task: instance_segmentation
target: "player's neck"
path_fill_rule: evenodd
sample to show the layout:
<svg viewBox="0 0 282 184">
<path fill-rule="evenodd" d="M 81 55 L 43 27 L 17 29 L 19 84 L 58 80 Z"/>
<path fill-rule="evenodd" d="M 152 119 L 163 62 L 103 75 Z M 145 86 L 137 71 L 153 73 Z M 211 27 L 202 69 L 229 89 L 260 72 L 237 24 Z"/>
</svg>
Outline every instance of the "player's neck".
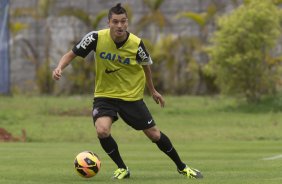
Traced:
<svg viewBox="0 0 282 184">
<path fill-rule="evenodd" d="M 125 34 L 121 37 L 117 37 L 113 35 L 111 35 L 112 39 L 115 43 L 121 43 L 127 40 L 129 35 L 129 34 L 127 31 L 126 34 Z"/>
<path fill-rule="evenodd" d="M 122 47 L 127 41 L 129 36 L 129 34 L 130 33 L 126 32 L 126 39 L 123 39 L 123 41 L 119 42 L 114 41 L 115 44 L 117 49 Z"/>
</svg>

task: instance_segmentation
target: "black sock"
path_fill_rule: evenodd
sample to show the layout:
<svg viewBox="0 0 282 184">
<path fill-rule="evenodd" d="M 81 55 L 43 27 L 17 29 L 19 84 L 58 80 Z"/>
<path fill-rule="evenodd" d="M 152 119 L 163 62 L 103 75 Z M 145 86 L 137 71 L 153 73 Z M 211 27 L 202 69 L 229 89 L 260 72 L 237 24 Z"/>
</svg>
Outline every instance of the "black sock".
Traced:
<svg viewBox="0 0 282 184">
<path fill-rule="evenodd" d="M 184 169 L 186 165 L 182 162 L 177 152 L 174 148 L 171 142 L 167 136 L 161 132 L 161 136 L 159 140 L 156 142 L 155 142 L 160 150 L 162 151 L 172 159 L 176 165 L 179 170 L 183 170 Z"/>
<path fill-rule="evenodd" d="M 100 143 L 102 147 L 105 151 L 116 164 L 119 167 L 117 168 L 122 168 L 126 169 L 126 166 L 123 161 L 121 157 L 119 152 L 117 143 L 115 141 L 111 135 L 109 137 L 103 138 L 99 138 Z"/>
</svg>

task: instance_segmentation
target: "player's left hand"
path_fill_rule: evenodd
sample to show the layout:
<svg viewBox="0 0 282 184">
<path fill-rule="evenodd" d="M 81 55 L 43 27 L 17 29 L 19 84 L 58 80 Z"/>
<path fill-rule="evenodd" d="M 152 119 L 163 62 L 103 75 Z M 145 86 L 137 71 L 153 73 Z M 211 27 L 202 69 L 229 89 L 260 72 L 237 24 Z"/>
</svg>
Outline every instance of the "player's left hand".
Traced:
<svg viewBox="0 0 282 184">
<path fill-rule="evenodd" d="M 160 94 L 156 91 L 155 90 L 152 94 L 153 99 L 154 99 L 157 104 L 160 104 L 161 107 L 164 107 L 165 106 L 165 102 L 164 99 L 161 94 Z"/>
</svg>

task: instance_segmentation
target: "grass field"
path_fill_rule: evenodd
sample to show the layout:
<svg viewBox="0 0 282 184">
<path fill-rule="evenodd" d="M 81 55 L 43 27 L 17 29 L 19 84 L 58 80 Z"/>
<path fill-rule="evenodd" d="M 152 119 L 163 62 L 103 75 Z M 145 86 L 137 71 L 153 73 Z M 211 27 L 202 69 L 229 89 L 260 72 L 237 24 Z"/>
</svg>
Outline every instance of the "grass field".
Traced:
<svg viewBox="0 0 282 184">
<path fill-rule="evenodd" d="M 202 171 L 205 178 L 201 180 L 189 180 L 178 174 L 173 163 L 162 153 L 140 132 L 133 130 L 120 121 L 114 123 L 112 134 L 119 144 L 120 149 L 126 163 L 130 167 L 132 176 L 129 180 L 115 181 L 111 179 L 112 173 L 116 168 L 114 164 L 102 150 L 97 139 L 91 116 L 92 98 L 88 96 L 62 97 L 39 97 L 17 96 L 13 97 L 0 97 L 0 127 L 4 128 L 16 136 L 20 136 L 21 129 L 25 128 L 27 135 L 27 143 L 0 143 L 0 184 L 55 184 L 63 183 L 68 184 L 77 183 L 136 183 L 169 184 L 173 183 L 238 184 L 265 184 L 278 184 L 282 182 L 282 98 L 264 99 L 261 104 L 249 105 L 232 99 L 219 97 L 166 97 L 166 106 L 163 110 L 155 104 L 149 97 L 145 99 L 160 129 L 168 135 L 171 139 L 182 158 L 188 164 Z M 83 179 L 76 174 L 73 168 L 73 161 L 76 154 L 85 150 L 91 150 L 95 152 L 101 157 L 102 163 L 101 173 L 90 179 Z"/>
</svg>

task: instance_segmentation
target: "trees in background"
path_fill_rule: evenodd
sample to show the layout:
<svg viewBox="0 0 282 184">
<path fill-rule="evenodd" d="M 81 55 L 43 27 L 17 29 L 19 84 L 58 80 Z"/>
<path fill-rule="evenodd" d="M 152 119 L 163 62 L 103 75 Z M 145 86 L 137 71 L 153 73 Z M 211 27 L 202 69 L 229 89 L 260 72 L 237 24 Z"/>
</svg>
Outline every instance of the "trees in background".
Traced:
<svg viewBox="0 0 282 184">
<path fill-rule="evenodd" d="M 183 12 L 179 12 L 176 16 L 177 19 L 182 19 L 184 18 L 190 20 L 197 25 L 198 32 L 198 36 L 191 36 L 185 35 L 187 42 L 185 42 L 190 49 L 186 52 L 189 56 L 187 62 L 190 62 L 189 69 L 190 72 L 193 72 L 197 80 L 195 81 L 193 93 L 196 94 L 210 94 L 217 93 L 218 90 L 214 83 L 214 77 L 207 75 L 202 71 L 204 67 L 209 61 L 208 55 L 204 47 L 208 44 L 209 34 L 215 30 L 214 25 L 218 11 L 225 5 L 211 2 L 204 11 L 196 12 L 187 11 Z M 200 8 L 201 6 L 201 1 L 198 1 Z M 191 67 L 191 63 L 193 67 Z"/>
<path fill-rule="evenodd" d="M 271 50 L 275 45 L 281 33 L 280 21 L 281 21 L 278 8 L 269 0 L 253 0 L 247 2 L 229 14 L 221 17 L 218 22 L 218 29 L 214 34 L 212 41 L 211 47 L 209 48 L 211 60 L 206 71 L 210 74 L 216 77 L 216 82 L 222 92 L 228 94 L 243 94 L 249 102 L 255 102 L 259 100 L 262 94 L 271 94 L 275 92 L 275 88 L 278 81 L 279 70 L 278 69 L 278 64 L 271 54 Z"/>
<path fill-rule="evenodd" d="M 213 93 L 217 90 L 212 81 L 202 72 L 202 68 L 208 61 L 207 55 L 203 48 L 208 41 L 208 34 L 212 31 L 208 29 L 214 21 L 218 6 L 214 3 L 211 3 L 207 10 L 199 13 L 193 12 L 180 12 L 174 17 L 167 18 L 160 8 L 164 1 L 158 0 L 146 0 L 144 4 L 148 7 L 148 13 L 141 17 L 139 21 L 137 21 L 137 30 L 141 30 L 143 28 L 151 30 L 147 41 L 147 45 L 154 45 L 149 50 L 152 56 L 154 62 L 159 64 L 151 66 L 155 76 L 154 80 L 157 88 L 161 91 L 165 91 L 167 93 L 176 95 L 193 94 L 202 94 Z M 199 28 L 198 35 L 182 35 L 171 33 L 167 34 L 163 32 L 163 28 L 173 24 L 171 22 L 176 21 L 181 18 L 185 18 L 193 21 Z"/>
<path fill-rule="evenodd" d="M 78 94 L 89 93 L 89 90 L 93 88 L 92 87 L 94 84 L 95 78 L 95 66 L 94 59 L 93 55 L 90 55 L 84 59 L 79 57 L 76 57 L 74 62 L 71 63 L 72 67 L 72 68 L 71 72 L 66 73 L 66 76 L 69 82 L 69 88 L 65 91 L 63 92 L 70 94 Z M 69 16 L 74 17 L 83 23 L 88 31 L 97 30 L 102 20 L 107 16 L 108 12 L 107 10 L 102 10 L 96 14 L 92 15 L 82 9 L 73 7 L 66 7 L 59 12 L 59 16 Z M 71 41 L 71 45 L 75 44 L 78 40 L 75 40 L 78 38 L 73 38 L 75 39 Z"/>
<path fill-rule="evenodd" d="M 143 0 L 143 4 L 147 7 L 148 11 L 137 21 L 135 25 L 132 25 L 132 27 L 134 27 L 133 33 L 134 32 L 137 34 L 144 30 L 145 29 L 149 31 L 150 33 L 149 37 L 150 37 L 151 42 L 155 43 L 158 39 L 158 34 L 159 36 L 162 32 L 164 27 L 168 25 L 168 20 L 165 15 L 161 10 L 161 7 L 164 2 L 164 0 Z"/>
<path fill-rule="evenodd" d="M 50 10 L 55 0 L 38 0 L 35 7 L 22 8 L 18 8 L 14 10 L 11 14 L 12 16 L 17 17 L 27 16 L 32 17 L 36 24 L 36 33 L 38 36 L 38 38 L 43 38 L 44 51 L 43 55 L 38 48 L 38 44 L 42 44 L 41 41 L 35 40 L 38 42 L 35 44 L 33 44 L 32 41 L 27 39 L 23 37 L 19 37 L 14 41 L 21 41 L 23 44 L 22 49 L 26 60 L 27 60 L 34 64 L 36 77 L 35 80 L 40 93 L 43 94 L 49 94 L 53 92 L 54 86 L 54 82 L 51 77 L 50 62 L 51 33 L 50 26 L 49 22 L 47 20 L 50 15 Z M 14 38 L 24 29 L 29 29 L 30 25 L 18 22 L 10 24 L 11 28 Z M 39 29 L 43 28 L 41 33 L 39 33 Z M 39 37 L 39 35 L 44 35 L 44 37 Z"/>
<path fill-rule="evenodd" d="M 192 94 L 208 94 L 220 91 L 227 94 L 244 94 L 249 101 L 256 101 L 262 94 L 274 92 L 278 78 L 278 64 L 281 59 L 271 54 L 271 50 L 279 37 L 282 13 L 275 5 L 281 4 L 281 0 L 245 0 L 243 5 L 229 14 L 221 17 L 215 25 L 219 10 L 225 4 L 219 4 L 214 1 L 205 9 L 198 12 L 181 12 L 176 15 L 176 19 L 187 19 L 196 25 L 198 35 L 180 35 L 163 32 L 164 28 L 171 24 L 170 19 L 166 17 L 161 8 L 165 0 L 144 0 L 144 6 L 147 12 L 136 21 L 130 23 L 130 31 L 137 34 L 148 32 L 144 41 L 156 65 L 152 66 L 155 84 L 159 90 L 173 95 Z M 33 17 L 38 24 L 42 25 L 45 33 L 44 54 L 40 53 L 33 44 L 26 39 L 22 39 L 26 46 L 24 50 L 28 60 L 35 64 L 39 89 L 41 93 L 46 94 L 53 93 L 53 82 L 51 78 L 50 63 L 50 53 L 49 49 L 51 45 L 50 32 L 50 26 L 47 20 L 54 1 L 38 0 L 36 9 L 18 9 L 18 15 L 27 15 Z M 82 58 L 77 58 L 77 62 L 72 62 L 72 71 L 66 75 L 71 84 L 67 93 L 89 93 L 89 88 L 94 84 L 94 70 L 93 57 L 89 57 L 84 64 Z M 79 8 L 69 7 L 61 10 L 56 16 L 72 16 L 85 25 L 85 30 L 96 30 L 107 14 L 107 10 L 102 10 L 94 16 Z M 126 4 L 130 21 L 134 20 L 131 6 Z M 16 31 L 27 27 L 22 24 L 14 25 Z M 70 46 L 79 40 L 75 37 Z M 211 36 L 213 41 L 209 42 Z M 213 34 L 214 30 L 218 30 Z"/>
</svg>

